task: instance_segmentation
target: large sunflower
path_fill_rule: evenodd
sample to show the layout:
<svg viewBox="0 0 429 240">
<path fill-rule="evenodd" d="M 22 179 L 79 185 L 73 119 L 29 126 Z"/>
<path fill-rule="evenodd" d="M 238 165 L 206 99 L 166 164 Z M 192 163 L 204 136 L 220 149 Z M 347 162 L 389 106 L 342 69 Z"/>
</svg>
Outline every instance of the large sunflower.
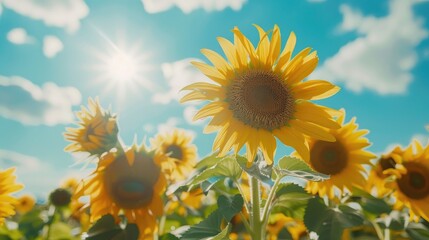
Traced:
<svg viewBox="0 0 429 240">
<path fill-rule="evenodd" d="M 152 239 L 156 226 L 156 218 L 163 214 L 163 202 L 161 197 L 165 190 L 166 184 L 166 180 L 161 170 L 161 163 L 165 157 L 154 152 L 148 152 L 144 146 L 139 147 L 133 146 L 124 153 L 114 152 L 112 151 L 102 156 L 94 173 L 78 187 L 75 197 L 78 198 L 85 195 L 89 195 L 90 199 L 90 209 L 92 222 L 106 214 L 110 214 L 116 217 L 123 212 L 129 223 L 137 223 L 140 233 L 139 239 Z"/>
<path fill-rule="evenodd" d="M 15 214 L 14 206 L 17 202 L 16 198 L 11 196 L 11 194 L 20 190 L 24 187 L 20 184 L 17 184 L 15 181 L 16 177 L 13 175 L 16 168 L 10 168 L 0 172 L 0 227 L 4 223 L 4 219 Z"/>
<path fill-rule="evenodd" d="M 95 101 L 89 97 L 89 104 L 88 109 L 83 106 L 81 111 L 76 113 L 80 121 L 77 128 L 67 128 L 64 134 L 66 139 L 73 142 L 65 148 L 66 151 L 75 152 L 87 152 L 93 155 L 100 155 L 116 146 L 118 139 L 117 135 L 118 133 L 118 129 L 116 117 L 101 107 L 97 99 Z"/>
<path fill-rule="evenodd" d="M 387 154 L 383 154 L 377 161 L 370 171 L 368 177 L 366 188 L 367 191 L 379 197 L 383 197 L 392 192 L 392 188 L 386 187 L 386 180 L 392 175 L 399 176 L 404 170 L 401 164 L 402 162 L 402 158 L 403 150 L 397 145 L 392 151 Z"/>
<path fill-rule="evenodd" d="M 175 168 L 171 172 L 170 176 L 172 181 L 182 180 L 186 178 L 193 171 L 196 161 L 196 153 L 197 151 L 195 145 L 191 144 L 192 140 L 192 136 L 188 133 L 182 130 L 175 129 L 172 133 L 158 134 L 155 138 L 151 140 L 151 144 L 153 148 L 160 152 L 160 154 L 168 155 L 170 162 L 175 162 Z"/>
<path fill-rule="evenodd" d="M 276 137 L 285 144 L 296 149 L 304 159 L 309 159 L 308 145 L 304 136 L 309 136 L 328 141 L 335 141 L 334 137 L 328 133 L 325 128 L 339 128 L 338 124 L 331 119 L 330 109 L 314 104 L 308 101 L 326 98 L 336 93 L 340 88 L 326 81 L 316 80 L 302 81 L 317 67 L 318 59 L 315 51 L 311 52 L 311 48 L 306 48 L 292 58 L 292 54 L 296 41 L 295 33 L 291 33 L 283 51 L 281 53 L 281 37 L 279 28 L 275 24 L 274 29 L 266 32 L 258 26 L 260 40 L 256 48 L 241 32 L 238 28 L 234 28 L 234 44 L 219 36 L 218 41 L 226 56 L 227 60 L 212 50 L 203 49 L 202 53 L 212 62 L 213 66 L 199 62 L 192 62 L 196 67 L 215 83 L 200 82 L 191 84 L 182 90 L 192 90 L 180 100 L 182 102 L 196 100 L 207 100 L 211 102 L 200 109 L 194 117 L 195 120 L 211 116 L 213 117 L 204 130 L 207 133 L 220 130 L 213 144 L 213 150 L 219 149 L 220 157 L 232 149 L 237 153 L 246 144 L 248 162 L 252 163 L 258 149 L 260 147 L 268 164 L 272 164 L 276 148 Z M 267 36 L 272 32 L 271 39 Z"/>
<path fill-rule="evenodd" d="M 395 189 L 394 195 L 398 201 L 410 209 L 410 219 L 417 221 L 421 217 L 422 217 L 429 222 L 429 145 L 424 148 L 422 146 L 418 141 L 414 141 L 404 152 L 402 156 L 403 161 L 402 164 L 406 171 L 400 178 L 388 185 L 394 189 Z"/>
<path fill-rule="evenodd" d="M 336 187 L 341 193 L 346 189 L 351 190 L 353 186 L 359 187 L 363 188 L 365 186 L 364 165 L 371 165 L 370 160 L 376 156 L 369 152 L 363 149 L 371 144 L 363 136 L 370 132 L 367 130 L 357 130 L 358 126 L 355 122 L 355 117 L 348 123 L 344 124 L 345 112 L 336 120 L 342 127 L 339 129 L 329 131 L 335 138 L 336 142 L 330 142 L 314 139 L 310 139 L 310 160 L 307 161 L 312 168 L 317 171 L 331 176 L 328 180 L 320 182 L 313 182 L 309 181 L 307 184 L 307 190 L 313 194 L 317 193 L 321 196 L 327 195 L 334 199 Z"/>
</svg>

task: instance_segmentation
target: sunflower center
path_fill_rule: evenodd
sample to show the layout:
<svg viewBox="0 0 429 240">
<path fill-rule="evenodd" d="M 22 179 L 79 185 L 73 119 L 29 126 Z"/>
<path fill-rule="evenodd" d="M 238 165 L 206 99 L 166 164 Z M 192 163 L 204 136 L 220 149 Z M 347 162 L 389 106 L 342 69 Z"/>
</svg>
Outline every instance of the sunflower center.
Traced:
<svg viewBox="0 0 429 240">
<path fill-rule="evenodd" d="M 114 194 L 113 194 L 116 198 L 116 202 L 121 205 L 125 208 L 136 208 L 140 206 L 148 203 L 152 198 L 153 191 L 151 186 L 149 186 L 144 182 L 139 179 L 125 179 L 116 183 L 113 187 Z"/>
<path fill-rule="evenodd" d="M 421 199 L 429 196 L 429 169 L 425 166 L 419 163 L 410 162 L 408 163 L 404 163 L 404 167 L 407 169 L 407 173 L 397 180 L 398 185 L 400 190 L 408 197 L 414 199 Z"/>
<path fill-rule="evenodd" d="M 381 158 L 379 161 L 378 168 L 376 172 L 376 173 L 379 177 L 383 178 L 385 177 L 383 173 L 384 170 L 391 169 L 395 168 L 396 164 L 395 160 L 391 157 L 387 157 L 389 158 Z"/>
<path fill-rule="evenodd" d="M 151 202 L 153 196 L 154 188 L 160 174 L 160 170 L 158 166 L 156 166 L 151 157 L 140 154 L 136 152 L 134 162 L 132 166 L 129 165 L 127 160 L 124 156 L 120 156 L 116 159 L 105 169 L 104 180 L 107 193 L 118 206 L 125 209 L 136 209 L 145 206 Z"/>
<path fill-rule="evenodd" d="M 338 141 L 334 142 L 316 141 L 311 149 L 310 154 L 310 158 L 311 166 L 317 171 L 324 174 L 333 175 L 340 173 L 347 165 L 348 160 L 348 156 L 346 148 L 344 147 L 342 143 Z"/>
<path fill-rule="evenodd" d="M 251 70 L 246 72 L 238 74 L 229 87 L 227 91 L 227 100 L 235 118 L 244 123 L 254 128 L 262 128 L 268 130 L 272 130 L 283 126 L 293 117 L 295 100 L 290 91 L 282 82 L 281 78 L 271 71 L 257 70 Z"/>
<path fill-rule="evenodd" d="M 180 160 L 184 159 L 183 158 L 183 152 L 181 147 L 175 144 L 171 144 L 173 145 L 169 145 L 166 149 L 166 152 L 167 154 L 170 153 L 169 157 L 174 158 Z"/>
</svg>

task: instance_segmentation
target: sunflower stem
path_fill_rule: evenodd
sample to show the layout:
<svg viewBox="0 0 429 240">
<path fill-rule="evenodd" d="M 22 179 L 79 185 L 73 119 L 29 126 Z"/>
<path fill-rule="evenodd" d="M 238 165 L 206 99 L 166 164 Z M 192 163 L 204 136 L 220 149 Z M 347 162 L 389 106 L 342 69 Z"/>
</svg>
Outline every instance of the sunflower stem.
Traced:
<svg viewBox="0 0 429 240">
<path fill-rule="evenodd" d="M 250 234 L 252 235 L 253 233 L 252 229 L 247 219 L 243 213 L 241 212 L 240 211 L 240 216 L 242 219 L 242 221 L 246 229 L 249 233 Z"/>
<path fill-rule="evenodd" d="M 248 214 L 250 214 L 250 210 L 249 203 L 247 200 L 243 190 L 241 186 L 237 180 L 235 178 L 234 182 L 236 185 L 239 191 L 242 196 L 244 201 L 244 205 L 246 210 Z"/>
<path fill-rule="evenodd" d="M 372 221 L 371 222 L 371 223 L 373 226 L 376 232 L 378 237 L 380 240 L 384 240 L 384 236 L 382 230 L 379 225 L 374 221 L 376 220 Z"/>
<path fill-rule="evenodd" d="M 387 226 L 384 230 L 384 240 L 390 240 L 390 230 Z"/>
<path fill-rule="evenodd" d="M 274 184 L 271 189 L 265 205 L 263 210 L 262 221 L 262 227 L 264 230 L 267 223 L 271 210 L 272 202 L 274 198 L 276 192 L 281 180 L 284 176 L 282 175 L 278 175 L 277 179 L 275 180 Z"/>
<path fill-rule="evenodd" d="M 259 184 L 258 180 L 254 177 L 249 175 L 250 179 L 251 193 L 252 203 L 251 201 L 252 207 L 252 212 L 251 216 L 252 220 L 252 232 L 253 240 L 262 240 L 264 235 L 262 227 L 261 216 L 260 217 L 261 212 L 260 205 L 260 193 Z"/>
</svg>

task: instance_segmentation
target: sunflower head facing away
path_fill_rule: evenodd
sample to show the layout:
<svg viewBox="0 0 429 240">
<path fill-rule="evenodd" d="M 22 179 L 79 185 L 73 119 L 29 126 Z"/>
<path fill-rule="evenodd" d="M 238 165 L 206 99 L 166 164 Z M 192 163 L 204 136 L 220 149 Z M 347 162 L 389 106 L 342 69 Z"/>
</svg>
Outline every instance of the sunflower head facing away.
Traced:
<svg viewBox="0 0 429 240">
<path fill-rule="evenodd" d="M 22 185 L 15 182 L 16 178 L 14 175 L 15 168 L 10 168 L 3 171 L 0 170 L 0 226 L 4 224 L 4 219 L 15 214 L 14 207 L 18 200 L 10 195 L 22 189 L 23 187 Z"/>
<path fill-rule="evenodd" d="M 140 239 L 150 239 L 156 227 L 156 220 L 163 212 L 163 202 L 161 197 L 164 193 L 166 185 L 166 180 L 161 170 L 161 164 L 165 157 L 155 152 L 148 152 L 144 146 L 138 147 L 134 145 L 123 153 L 112 151 L 102 156 L 94 173 L 79 186 L 76 193 L 77 198 L 86 195 L 90 196 L 90 203 L 91 221 L 94 221 L 106 214 L 110 214 L 117 218 L 120 213 L 123 213 L 129 222 L 138 224 L 140 233 Z"/>
<path fill-rule="evenodd" d="M 154 149 L 167 156 L 168 156 L 169 160 L 174 163 L 174 168 L 171 172 L 170 177 L 172 181 L 182 180 L 186 178 L 192 171 L 196 162 L 196 154 L 197 150 L 195 145 L 191 144 L 192 140 L 192 136 L 188 133 L 182 130 L 176 129 L 171 133 L 158 134 L 155 138 L 151 140 L 151 144 Z"/>
<path fill-rule="evenodd" d="M 404 173 L 404 169 L 402 165 L 402 156 L 404 151 L 398 146 L 391 151 L 387 154 L 383 154 L 372 167 L 369 173 L 366 188 L 366 190 L 376 196 L 381 197 L 385 196 L 391 193 L 392 189 L 386 186 L 388 179 L 391 175 L 398 177 Z"/>
<path fill-rule="evenodd" d="M 395 190 L 394 195 L 400 203 L 404 205 L 410 209 L 410 219 L 416 221 L 421 217 L 422 217 L 429 222 L 429 145 L 424 148 L 422 146 L 418 141 L 414 141 L 403 153 L 402 158 L 402 164 L 405 169 L 405 173 L 403 174 L 388 186 Z"/>
<path fill-rule="evenodd" d="M 328 180 L 321 182 L 313 182 L 309 181 L 307 184 L 307 190 L 313 194 L 317 193 L 321 196 L 327 195 L 333 200 L 336 191 L 342 193 L 346 190 L 352 190 L 353 186 L 362 188 L 365 186 L 364 165 L 371 165 L 370 160 L 376 156 L 364 149 L 371 144 L 364 136 L 370 131 L 366 130 L 359 130 L 354 118 L 349 122 L 344 125 L 345 112 L 336 121 L 342 126 L 340 129 L 330 130 L 330 133 L 335 136 L 336 142 L 331 142 L 315 139 L 310 139 L 310 159 L 308 163 L 314 170 L 331 176 Z"/>
<path fill-rule="evenodd" d="M 328 82 L 321 80 L 314 80 L 302 81 L 317 67 L 318 59 L 315 51 L 311 52 L 311 48 L 306 48 L 293 57 L 292 56 L 296 41 L 295 33 L 291 33 L 283 50 L 281 51 L 281 38 L 280 29 L 275 25 L 273 30 L 265 31 L 256 25 L 260 39 L 256 47 L 235 27 L 233 31 L 234 39 L 233 43 L 219 36 L 218 41 L 227 59 L 212 50 L 205 49 L 201 51 L 213 65 L 197 62 L 192 62 L 200 71 L 213 81 L 213 83 L 199 82 L 186 86 L 183 90 L 191 91 L 182 98 L 181 102 L 194 100 L 211 101 L 201 108 L 194 117 L 195 120 L 207 117 L 213 117 L 204 130 L 207 134 L 214 131 L 219 131 L 213 145 L 213 150 L 218 150 L 221 157 L 233 148 L 236 153 L 246 144 L 248 162 L 252 163 L 259 147 L 261 149 L 268 164 L 272 164 L 276 148 L 275 136 L 283 143 L 296 149 L 304 159 L 309 159 L 309 150 L 305 135 L 326 141 L 335 141 L 334 137 L 326 129 L 335 129 L 340 127 L 331 117 L 332 110 L 309 102 L 309 100 L 316 100 L 328 97 L 336 93 L 340 88 Z"/>
<path fill-rule="evenodd" d="M 65 148 L 66 151 L 75 152 L 87 152 L 93 155 L 100 155 L 116 146 L 118 139 L 118 129 L 116 117 L 101 107 L 97 99 L 95 100 L 88 98 L 89 105 L 88 109 L 83 106 L 81 111 L 76 113 L 80 121 L 77 128 L 67 128 L 64 134 L 66 140 L 73 142 Z"/>
</svg>

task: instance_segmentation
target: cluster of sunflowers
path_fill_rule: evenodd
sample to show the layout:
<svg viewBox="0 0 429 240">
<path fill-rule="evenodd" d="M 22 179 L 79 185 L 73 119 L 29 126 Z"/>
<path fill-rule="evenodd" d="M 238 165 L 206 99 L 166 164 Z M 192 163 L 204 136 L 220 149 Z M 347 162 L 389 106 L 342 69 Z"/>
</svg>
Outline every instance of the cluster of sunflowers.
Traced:
<svg viewBox="0 0 429 240">
<path fill-rule="evenodd" d="M 68 128 L 64 138 L 72 142 L 65 150 L 72 152 L 87 152 L 96 169 L 85 179 L 67 184 L 51 193 L 49 206 L 33 206 L 35 201 L 27 197 L 27 208 L 20 207 L 19 201 L 10 195 L 23 187 L 15 182 L 12 168 L 0 173 L 0 220 L 13 215 L 15 207 L 19 214 L 7 222 L 18 222 L 17 234 L 21 237 L 13 237 L 13 231 L 4 226 L 0 233 L 1 239 L 41 239 L 245 239 L 263 240 L 297 239 L 429 239 L 429 146 L 425 147 L 415 140 L 406 148 L 397 147 L 380 157 L 364 149 L 371 144 L 365 136 L 370 131 L 359 129 L 355 118 L 345 123 L 345 110 L 336 110 L 309 102 L 333 96 L 340 89 L 329 82 L 321 80 L 305 80 L 316 67 L 318 62 L 317 53 L 308 47 L 292 57 L 296 42 L 294 32 L 289 35 L 285 47 L 281 50 L 281 34 L 277 26 L 268 32 L 257 26 L 259 41 L 256 47 L 237 28 L 233 28 L 234 42 L 221 38 L 217 38 L 226 58 L 211 50 L 203 48 L 202 52 L 212 64 L 193 62 L 212 82 L 197 82 L 185 87 L 182 91 L 188 91 L 180 101 L 202 100 L 209 102 L 197 112 L 194 119 L 212 117 L 204 129 L 205 133 L 219 131 L 213 143 L 213 153 L 201 160 L 197 160 L 197 149 L 192 143 L 192 136 L 184 130 L 175 130 L 170 133 L 160 133 L 150 140 L 150 145 L 134 143 L 131 147 L 124 146 L 118 134 L 117 117 L 109 111 L 102 108 L 97 100 L 89 99 L 89 107 L 77 113 L 79 119 L 78 128 Z M 277 139 L 294 150 L 291 155 L 275 158 Z M 29 227 L 30 222 L 20 220 L 37 216 L 40 220 Z M 18 232 L 31 227 L 32 236 Z"/>
</svg>

